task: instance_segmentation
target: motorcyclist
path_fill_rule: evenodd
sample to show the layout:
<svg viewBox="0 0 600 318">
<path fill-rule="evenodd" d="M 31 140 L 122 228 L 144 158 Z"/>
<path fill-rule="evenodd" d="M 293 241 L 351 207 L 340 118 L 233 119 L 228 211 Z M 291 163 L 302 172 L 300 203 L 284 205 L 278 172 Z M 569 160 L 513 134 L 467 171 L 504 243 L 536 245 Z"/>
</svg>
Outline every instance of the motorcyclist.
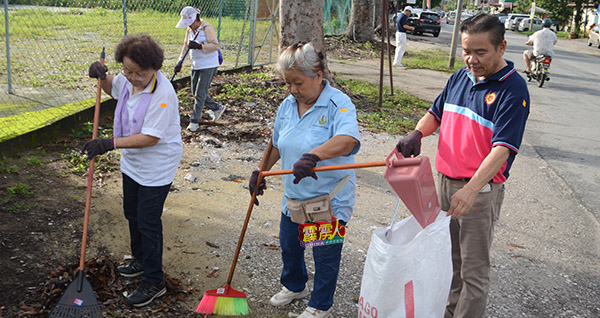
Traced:
<svg viewBox="0 0 600 318">
<path fill-rule="evenodd" d="M 543 22 L 543 28 L 531 35 L 526 43 L 528 45 L 533 45 L 533 50 L 525 50 L 523 53 L 523 57 L 525 62 L 526 68 L 524 72 L 528 75 L 531 71 L 530 61 L 537 56 L 543 55 L 552 56 L 554 55 L 553 48 L 557 41 L 557 36 L 550 28 L 553 22 L 549 19 L 545 19 Z"/>
</svg>

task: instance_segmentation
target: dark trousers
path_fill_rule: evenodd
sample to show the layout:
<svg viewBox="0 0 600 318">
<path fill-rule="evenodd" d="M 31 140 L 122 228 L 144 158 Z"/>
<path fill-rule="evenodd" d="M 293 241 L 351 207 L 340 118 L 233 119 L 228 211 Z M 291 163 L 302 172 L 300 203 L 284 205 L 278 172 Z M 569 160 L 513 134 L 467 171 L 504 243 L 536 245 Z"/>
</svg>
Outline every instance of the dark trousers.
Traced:
<svg viewBox="0 0 600 318">
<path fill-rule="evenodd" d="M 144 269 L 143 280 L 153 284 L 158 284 L 164 280 L 164 274 L 162 270 L 163 237 L 162 230 L 162 223 L 161 219 L 164 203 L 168 194 L 171 184 L 157 187 L 152 187 L 142 186 L 123 173 L 123 202 L 124 214 L 129 223 L 131 251 L 134 259 L 142 263 Z"/>
<path fill-rule="evenodd" d="M 206 105 L 206 107 L 214 111 L 219 110 L 220 107 L 218 103 L 213 100 L 208 94 L 208 90 L 214 77 L 217 73 L 217 67 L 213 68 L 196 70 L 192 70 L 191 77 L 191 91 L 195 98 L 194 101 L 194 109 L 190 121 L 193 123 L 199 123 L 202 116 L 203 107 Z"/>
<path fill-rule="evenodd" d="M 343 243 L 312 247 L 315 265 L 314 286 L 308 306 L 321 310 L 327 310 L 332 307 L 338 276 L 341 258 L 341 254 Z M 305 288 L 308 278 L 304 256 L 305 248 L 300 245 L 298 224 L 292 222 L 290 218 L 282 213 L 280 224 L 280 232 L 279 234 L 283 264 L 283 269 L 281 275 L 281 284 L 291 291 L 297 292 L 301 291 Z M 341 225 L 346 223 L 340 220 Z"/>
</svg>

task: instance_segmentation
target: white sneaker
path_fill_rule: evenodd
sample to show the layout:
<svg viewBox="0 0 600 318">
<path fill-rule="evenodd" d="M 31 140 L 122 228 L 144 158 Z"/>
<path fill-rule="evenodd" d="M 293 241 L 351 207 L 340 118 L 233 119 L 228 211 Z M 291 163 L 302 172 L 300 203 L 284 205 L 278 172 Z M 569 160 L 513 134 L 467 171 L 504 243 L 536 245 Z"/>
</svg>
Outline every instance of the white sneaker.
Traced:
<svg viewBox="0 0 600 318">
<path fill-rule="evenodd" d="M 214 117 L 212 121 L 215 122 L 219 120 L 225 111 L 226 110 L 226 106 L 222 105 L 221 104 L 219 110 L 213 111 Z"/>
<path fill-rule="evenodd" d="M 299 292 L 294 292 L 287 289 L 286 287 L 282 287 L 281 291 L 273 296 L 270 300 L 271 305 L 276 306 L 281 306 L 286 305 L 290 303 L 294 300 L 304 298 L 310 294 L 309 290 L 305 286 L 305 289 Z"/>
<path fill-rule="evenodd" d="M 392 64 L 395 66 L 400 67 L 404 67 L 404 65 L 400 63 L 401 64 Z"/>
<path fill-rule="evenodd" d="M 194 132 L 198 130 L 199 128 L 199 124 L 197 123 L 190 123 L 187 128 L 187 130 Z"/>
<path fill-rule="evenodd" d="M 297 317 L 300 318 L 326 318 L 331 317 L 330 309 L 325 311 L 321 310 L 308 306 L 304 312 Z"/>
<path fill-rule="evenodd" d="M 215 117 L 214 112 L 215 111 L 208 109 L 210 110 L 205 111 L 202 116 L 203 119 L 207 119 L 208 120 L 213 121 Z"/>
</svg>

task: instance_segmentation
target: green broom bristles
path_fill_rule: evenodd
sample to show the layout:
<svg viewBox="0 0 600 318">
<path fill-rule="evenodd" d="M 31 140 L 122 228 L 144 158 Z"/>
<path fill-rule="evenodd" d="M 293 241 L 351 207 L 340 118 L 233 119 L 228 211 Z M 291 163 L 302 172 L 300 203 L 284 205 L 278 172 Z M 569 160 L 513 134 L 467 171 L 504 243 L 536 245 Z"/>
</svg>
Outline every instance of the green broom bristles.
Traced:
<svg viewBox="0 0 600 318">
<path fill-rule="evenodd" d="M 249 310 L 246 298 L 219 297 L 216 302 L 213 313 L 220 315 L 247 315 L 249 312 Z"/>
</svg>

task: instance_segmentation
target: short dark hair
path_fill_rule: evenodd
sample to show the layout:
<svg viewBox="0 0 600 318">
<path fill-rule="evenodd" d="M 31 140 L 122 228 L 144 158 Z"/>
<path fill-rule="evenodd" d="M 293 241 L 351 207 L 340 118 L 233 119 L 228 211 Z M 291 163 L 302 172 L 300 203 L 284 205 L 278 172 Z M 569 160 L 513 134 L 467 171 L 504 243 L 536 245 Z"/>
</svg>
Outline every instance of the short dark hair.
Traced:
<svg viewBox="0 0 600 318">
<path fill-rule="evenodd" d="M 465 20 L 461 25 L 460 32 L 463 33 L 471 34 L 478 33 L 489 33 L 491 42 L 497 48 L 504 40 L 505 28 L 501 21 L 495 16 L 487 14 L 482 13 L 471 17 Z"/>
<path fill-rule="evenodd" d="M 143 69 L 148 69 L 159 70 L 162 66 L 164 59 L 164 54 L 163 50 L 156 41 L 153 40 L 149 35 L 143 34 L 138 34 L 136 35 L 129 35 L 122 39 L 115 49 L 115 60 L 120 63 L 123 63 L 123 59 L 125 56 L 133 61 Z"/>
</svg>

